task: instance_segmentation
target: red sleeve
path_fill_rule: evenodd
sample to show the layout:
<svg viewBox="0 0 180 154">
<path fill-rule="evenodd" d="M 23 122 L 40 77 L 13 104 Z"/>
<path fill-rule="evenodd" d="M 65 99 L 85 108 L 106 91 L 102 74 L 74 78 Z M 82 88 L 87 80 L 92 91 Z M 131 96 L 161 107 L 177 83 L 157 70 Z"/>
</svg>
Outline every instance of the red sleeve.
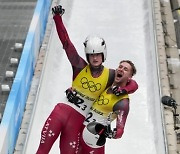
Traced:
<svg viewBox="0 0 180 154">
<path fill-rule="evenodd" d="M 60 15 L 55 15 L 53 18 L 55 22 L 56 27 L 59 38 L 62 44 L 64 49 L 65 49 L 66 54 L 72 66 L 73 70 L 73 80 L 77 75 L 87 64 L 85 60 L 81 57 L 79 55 L 76 50 L 76 49 L 72 43 L 69 37 L 66 29 L 63 23 L 62 18 Z"/>
<path fill-rule="evenodd" d="M 117 116 L 116 123 L 116 127 L 117 131 L 114 138 L 117 139 L 117 138 L 121 138 L 124 132 L 124 129 L 126 121 L 129 111 L 129 99 L 124 99 L 119 102 L 118 103 L 116 106 L 116 111 L 118 111 L 119 111 Z M 117 109 L 118 107 L 118 110 Z"/>
<path fill-rule="evenodd" d="M 128 94 L 132 94 L 133 93 L 138 89 L 138 85 L 136 81 L 132 79 L 131 79 L 126 86 L 126 87 L 121 88 L 126 90 Z"/>
</svg>

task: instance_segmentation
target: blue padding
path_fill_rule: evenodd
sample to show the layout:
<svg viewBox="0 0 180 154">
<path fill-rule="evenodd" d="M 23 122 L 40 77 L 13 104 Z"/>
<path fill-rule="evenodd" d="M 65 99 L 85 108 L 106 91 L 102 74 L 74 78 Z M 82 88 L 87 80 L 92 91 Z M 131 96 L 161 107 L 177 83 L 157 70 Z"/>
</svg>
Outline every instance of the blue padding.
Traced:
<svg viewBox="0 0 180 154">
<path fill-rule="evenodd" d="M 30 26 L 25 42 L 21 58 L 16 75 L 6 104 L 6 108 L 5 108 L 2 121 L 0 127 L 0 137 L 1 135 L 0 144 L 0 153 L 7 154 L 12 154 L 14 150 L 17 138 L 22 120 L 22 117 L 27 99 L 35 67 L 35 65 L 38 55 L 40 47 L 42 43 L 45 32 L 47 20 L 48 19 L 49 9 L 51 4 L 51 0 L 38 0 L 34 13 Z"/>
</svg>

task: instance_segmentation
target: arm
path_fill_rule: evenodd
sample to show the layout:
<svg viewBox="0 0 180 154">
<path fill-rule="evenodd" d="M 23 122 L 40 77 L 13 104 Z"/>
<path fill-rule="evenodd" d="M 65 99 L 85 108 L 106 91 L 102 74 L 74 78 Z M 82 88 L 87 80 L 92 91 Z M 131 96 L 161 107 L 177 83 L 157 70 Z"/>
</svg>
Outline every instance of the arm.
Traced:
<svg viewBox="0 0 180 154">
<path fill-rule="evenodd" d="M 60 40 L 62 44 L 64 49 L 65 49 L 66 54 L 72 66 L 74 72 L 73 75 L 73 80 L 77 75 L 87 64 L 85 60 L 81 57 L 80 57 L 71 41 L 62 20 L 62 15 L 64 12 L 62 10 L 62 6 L 58 5 L 60 6 L 55 6 L 52 10 L 54 16 L 53 17 L 53 18 L 55 22 L 57 32 Z"/>
<path fill-rule="evenodd" d="M 116 128 L 114 130 L 114 137 L 112 138 L 118 139 L 116 138 L 121 138 L 124 132 L 124 129 L 126 121 L 129 111 L 129 99 L 124 99 L 120 101 L 114 106 L 113 110 L 117 112 L 118 112 L 118 113 L 116 121 Z"/>
<path fill-rule="evenodd" d="M 117 96 L 124 95 L 125 94 L 129 94 L 133 93 L 138 89 L 138 85 L 136 81 L 132 79 L 131 78 L 125 87 L 121 87 L 113 86 L 112 89 L 113 93 Z"/>
<path fill-rule="evenodd" d="M 122 88 L 126 90 L 128 94 L 132 94 L 133 93 L 138 89 L 138 85 L 136 81 L 132 79 L 130 79 L 130 80 L 126 86 L 127 87 L 124 87 Z"/>
</svg>

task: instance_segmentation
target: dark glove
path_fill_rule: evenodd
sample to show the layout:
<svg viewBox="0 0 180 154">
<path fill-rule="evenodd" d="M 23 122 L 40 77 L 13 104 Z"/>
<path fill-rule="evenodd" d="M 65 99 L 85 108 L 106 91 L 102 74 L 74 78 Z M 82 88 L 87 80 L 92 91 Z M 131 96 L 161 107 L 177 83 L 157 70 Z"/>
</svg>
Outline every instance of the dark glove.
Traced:
<svg viewBox="0 0 180 154">
<path fill-rule="evenodd" d="M 110 125 L 106 126 L 105 126 L 101 124 L 97 124 L 95 128 L 97 133 L 98 134 L 103 137 L 108 138 L 113 138 L 114 134 L 114 129 L 112 132 L 111 127 Z"/>
<path fill-rule="evenodd" d="M 113 94 L 115 94 L 117 96 L 123 95 L 128 93 L 127 92 L 126 90 L 116 86 L 113 86 L 112 88 Z"/>
<path fill-rule="evenodd" d="M 99 134 L 100 136 L 96 144 L 99 146 L 103 146 L 106 142 L 106 138 L 110 138 L 110 139 L 115 137 L 116 133 L 116 128 L 112 131 L 111 129 L 109 130 L 108 126 L 105 126 L 104 129 L 103 128 L 101 132 L 100 130 L 101 134 Z"/>
<path fill-rule="evenodd" d="M 65 10 L 66 9 L 63 9 L 61 5 L 57 5 L 59 6 L 54 6 L 56 7 L 52 8 L 52 14 L 54 15 L 58 15 L 62 16 L 64 14 Z"/>
<path fill-rule="evenodd" d="M 112 138 L 113 131 L 111 130 L 110 126 L 106 126 L 105 129 L 104 134 L 106 137 L 107 138 Z"/>
<path fill-rule="evenodd" d="M 66 96 L 69 102 L 74 103 L 78 101 L 78 97 L 76 95 L 78 94 L 70 88 L 69 88 L 65 91 L 66 95 Z"/>
<path fill-rule="evenodd" d="M 107 138 L 111 138 L 109 139 L 114 138 L 115 138 L 117 130 L 115 127 L 113 130 L 109 129 L 110 130 L 107 129 L 104 133 L 104 134 L 106 137 Z"/>
</svg>

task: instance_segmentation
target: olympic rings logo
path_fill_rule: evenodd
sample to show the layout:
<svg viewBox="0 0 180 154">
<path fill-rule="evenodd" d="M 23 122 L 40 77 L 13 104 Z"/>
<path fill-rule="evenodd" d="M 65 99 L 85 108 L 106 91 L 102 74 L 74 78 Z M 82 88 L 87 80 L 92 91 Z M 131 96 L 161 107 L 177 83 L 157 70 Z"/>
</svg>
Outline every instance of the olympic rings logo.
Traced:
<svg viewBox="0 0 180 154">
<path fill-rule="evenodd" d="M 109 103 L 109 99 L 103 97 L 105 96 L 102 95 L 98 98 L 97 103 L 99 105 L 107 105 Z"/>
<path fill-rule="evenodd" d="M 85 89 L 89 89 L 89 91 L 94 92 L 99 91 L 101 88 L 101 84 L 99 83 L 96 84 L 92 81 L 87 81 L 89 80 L 85 77 L 84 76 L 81 80 L 82 87 Z"/>
</svg>

